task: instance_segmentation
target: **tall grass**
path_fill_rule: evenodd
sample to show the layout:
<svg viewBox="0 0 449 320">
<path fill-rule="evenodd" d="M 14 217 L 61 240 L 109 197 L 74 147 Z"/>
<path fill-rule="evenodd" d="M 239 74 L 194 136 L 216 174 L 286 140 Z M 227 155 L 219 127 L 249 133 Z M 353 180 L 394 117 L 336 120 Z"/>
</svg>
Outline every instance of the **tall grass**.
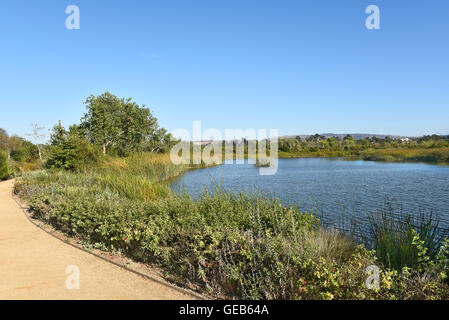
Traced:
<svg viewBox="0 0 449 320">
<path fill-rule="evenodd" d="M 427 256 L 432 260 L 436 257 L 445 239 L 448 235 L 446 230 L 439 228 L 439 221 L 436 219 L 431 211 L 420 210 L 418 215 L 403 212 L 402 208 L 396 208 L 391 201 L 386 201 L 379 211 L 368 215 L 368 228 L 362 232 L 365 245 L 375 250 L 379 261 L 387 267 L 393 269 L 400 270 L 404 267 L 415 267 L 419 264 L 420 254 L 419 249 L 414 241 L 417 235 L 426 249 Z"/>
<path fill-rule="evenodd" d="M 127 158 L 110 158 L 101 162 L 98 168 L 94 169 L 94 173 L 101 179 L 102 185 L 131 199 L 148 201 L 162 197 L 168 197 L 170 193 L 168 186 L 163 182 L 169 179 L 177 176 L 188 170 L 188 167 L 183 165 L 176 165 L 171 162 L 168 154 L 156 154 L 144 153 L 131 156 Z"/>
<path fill-rule="evenodd" d="M 138 261 L 156 264 L 163 268 L 168 279 L 220 297 L 234 297 L 248 299 L 333 299 L 395 298 L 405 296 L 401 278 L 393 278 L 387 269 L 382 269 L 382 278 L 394 284 L 375 292 L 365 286 L 366 267 L 375 263 L 373 254 L 347 236 L 337 231 L 323 228 L 317 218 L 307 213 L 300 212 L 297 207 L 285 206 L 273 197 L 254 194 L 228 192 L 220 189 L 204 192 L 200 198 L 193 199 L 187 194 L 172 194 L 165 181 L 186 171 L 189 167 L 173 165 L 167 155 L 142 154 L 123 159 L 110 158 L 85 171 L 71 172 L 56 170 L 37 171 L 26 174 L 16 183 L 15 191 L 29 202 L 34 217 L 51 224 L 66 233 L 103 249 L 118 251 Z M 403 230 L 387 227 L 383 221 L 372 231 L 376 235 L 386 234 L 392 230 Z M 392 252 L 390 238 L 379 236 L 376 246 L 382 251 L 382 245 Z M 436 288 L 430 295 L 438 297 L 444 296 L 441 292 L 449 292 L 443 283 L 437 282 Z M 422 290 L 413 287 L 414 297 Z"/>
<path fill-rule="evenodd" d="M 117 250 L 139 261 L 156 263 L 166 270 L 168 278 L 180 283 L 191 282 L 203 290 L 219 295 L 256 299 L 320 298 L 322 287 L 309 265 L 320 263 L 327 268 L 353 269 L 348 262 L 357 250 L 353 242 L 337 232 L 328 232 L 320 227 L 318 220 L 311 215 L 299 212 L 297 208 L 282 205 L 275 198 L 258 194 L 232 193 L 220 189 L 205 191 L 199 199 L 193 199 L 187 194 L 172 194 L 163 181 L 185 171 L 186 167 L 172 165 L 167 156 L 141 155 L 123 159 L 109 159 L 87 172 L 70 172 L 51 170 L 34 172 L 26 175 L 16 184 L 16 192 L 29 201 L 35 217 L 50 223 L 68 234 L 109 250 Z M 307 292 L 298 292 L 297 286 L 304 281 L 315 283 L 316 288 Z"/>
<path fill-rule="evenodd" d="M 395 149 L 373 149 L 361 152 L 360 157 L 365 160 L 380 161 L 414 161 L 418 162 L 441 163 L 449 163 L 449 148 L 397 148 Z"/>
</svg>

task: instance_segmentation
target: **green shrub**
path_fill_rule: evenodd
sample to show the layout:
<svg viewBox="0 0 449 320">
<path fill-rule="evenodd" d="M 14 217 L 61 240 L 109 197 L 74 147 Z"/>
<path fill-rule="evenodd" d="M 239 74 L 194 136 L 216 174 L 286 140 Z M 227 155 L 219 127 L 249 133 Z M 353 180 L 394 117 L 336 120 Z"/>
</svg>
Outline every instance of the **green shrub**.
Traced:
<svg viewBox="0 0 449 320">
<path fill-rule="evenodd" d="M 39 159 L 39 152 L 37 146 L 28 141 L 23 141 L 20 147 L 11 151 L 11 158 L 15 161 L 19 163 L 28 162 L 33 162 Z"/>
<path fill-rule="evenodd" d="M 235 297 L 245 299 L 439 299 L 448 298 L 447 274 L 449 245 L 443 243 L 432 260 L 426 242 L 425 233 L 411 233 L 411 245 L 415 249 L 417 261 L 413 268 L 391 269 L 385 264 L 379 263 L 379 289 L 369 289 L 366 285 L 367 267 L 377 264 L 376 254 L 336 231 L 323 228 L 314 216 L 299 212 L 296 207 L 284 206 L 272 197 L 257 194 L 231 193 L 218 189 L 213 192 L 204 192 L 201 198 L 195 200 L 185 194 L 173 195 L 161 181 L 186 170 L 184 166 L 174 166 L 165 155 L 146 154 L 125 159 L 106 159 L 95 168 L 85 173 L 56 170 L 30 172 L 16 182 L 15 191 L 28 202 L 35 218 L 40 219 L 94 247 L 120 252 L 137 261 L 155 264 L 163 268 L 166 278 L 211 293 L 218 297 Z"/>
<path fill-rule="evenodd" d="M 67 138 L 57 145 L 50 146 L 49 153 L 46 163 L 46 168 L 61 168 L 67 170 L 81 169 L 85 167 L 94 165 L 98 161 L 100 154 L 99 150 L 94 146 L 84 139 L 70 134 Z"/>
<path fill-rule="evenodd" d="M 7 179 L 10 175 L 8 164 L 8 157 L 6 152 L 1 150 L 0 151 L 0 181 L 3 180 Z"/>
</svg>

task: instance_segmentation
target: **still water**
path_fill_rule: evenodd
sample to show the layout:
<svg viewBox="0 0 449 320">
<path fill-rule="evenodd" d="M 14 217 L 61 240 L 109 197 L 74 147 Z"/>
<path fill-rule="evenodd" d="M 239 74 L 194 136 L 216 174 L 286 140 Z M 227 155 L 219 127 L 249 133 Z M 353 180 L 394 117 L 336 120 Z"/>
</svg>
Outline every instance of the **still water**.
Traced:
<svg viewBox="0 0 449 320">
<path fill-rule="evenodd" d="M 418 215 L 421 211 L 430 212 L 441 220 L 440 227 L 449 228 L 449 167 L 418 163 L 392 163 L 365 161 L 348 161 L 339 159 L 319 158 L 308 159 L 280 159 L 277 174 L 269 176 L 259 176 L 259 169 L 252 164 L 245 163 L 244 165 L 230 164 L 204 169 L 190 171 L 172 183 L 171 187 L 176 193 L 186 189 L 194 197 L 198 197 L 205 188 L 213 191 L 216 186 L 236 192 L 240 191 L 257 192 L 274 195 L 283 203 L 297 206 L 303 211 L 315 213 L 327 224 L 341 226 L 343 221 L 352 220 L 363 225 L 367 219 L 367 214 L 377 213 L 386 202 L 392 202 L 396 211 Z"/>
</svg>

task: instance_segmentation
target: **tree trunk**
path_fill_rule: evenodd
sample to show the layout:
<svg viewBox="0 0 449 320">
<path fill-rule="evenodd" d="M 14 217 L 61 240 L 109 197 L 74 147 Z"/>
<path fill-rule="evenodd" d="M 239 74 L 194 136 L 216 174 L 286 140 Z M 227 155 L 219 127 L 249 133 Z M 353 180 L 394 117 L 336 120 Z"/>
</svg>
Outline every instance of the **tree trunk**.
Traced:
<svg viewBox="0 0 449 320">
<path fill-rule="evenodd" d="M 39 144 L 37 144 L 38 151 L 39 157 L 41 162 L 43 162 L 41 150 Z"/>
<path fill-rule="evenodd" d="M 103 147 L 103 153 L 105 156 L 106 152 L 106 145 L 104 142 Z"/>
</svg>

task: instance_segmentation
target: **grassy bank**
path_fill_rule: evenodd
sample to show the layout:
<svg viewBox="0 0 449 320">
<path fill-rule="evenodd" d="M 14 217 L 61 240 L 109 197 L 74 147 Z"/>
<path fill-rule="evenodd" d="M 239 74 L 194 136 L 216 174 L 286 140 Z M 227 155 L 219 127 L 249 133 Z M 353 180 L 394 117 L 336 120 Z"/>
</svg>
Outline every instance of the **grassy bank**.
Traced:
<svg viewBox="0 0 449 320">
<path fill-rule="evenodd" d="M 292 152 L 279 152 L 279 158 L 321 158 L 319 157 L 327 158 L 350 157 L 357 157 L 359 154 L 359 152 L 351 151 L 334 151 L 325 150 L 321 151 L 314 151 Z"/>
<path fill-rule="evenodd" d="M 338 137 L 327 137 L 316 134 L 305 138 L 298 137 L 294 138 L 283 138 L 279 139 L 279 155 L 281 158 L 300 157 L 343 157 L 379 161 L 412 161 L 449 164 L 449 136 L 439 135 L 433 135 L 411 138 L 395 138 L 387 137 L 381 138 L 373 136 L 357 139 L 347 134 L 342 140 Z"/>
<path fill-rule="evenodd" d="M 316 218 L 293 207 L 286 206 L 267 196 L 224 192 L 217 188 L 216 192 L 205 192 L 200 199 L 195 200 L 186 195 L 174 195 L 164 181 L 191 169 L 185 166 L 172 165 L 167 155 L 142 154 L 120 159 L 107 157 L 95 166 L 75 172 L 59 170 L 44 170 L 27 173 L 16 183 L 15 192 L 28 202 L 34 217 L 50 224 L 68 234 L 103 250 L 120 252 L 136 260 L 163 267 L 166 278 L 216 297 L 233 297 L 247 299 L 429 299 L 448 298 L 449 290 L 446 280 L 448 254 L 446 246 L 441 246 L 435 255 L 430 256 L 419 230 L 411 234 L 410 248 L 417 257 L 409 268 L 392 268 L 378 261 L 376 253 L 337 231 L 323 228 Z M 379 265 L 379 289 L 366 285 L 368 266 Z M 388 254 L 396 254 L 391 249 Z"/>
<path fill-rule="evenodd" d="M 435 163 L 442 164 L 449 164 L 449 148 L 414 148 L 410 149 L 383 149 L 367 150 L 360 153 L 359 157 L 364 160 L 378 161 L 399 162 L 404 162 L 408 161 L 421 162 Z"/>
<path fill-rule="evenodd" d="M 358 151 L 349 150 L 345 151 L 343 150 L 333 151 L 329 150 L 317 151 L 289 152 L 279 152 L 279 158 L 309 158 L 326 157 L 333 158 L 338 157 L 374 161 L 397 162 L 422 162 L 438 164 L 449 164 L 449 148 L 398 148 L 376 149 L 370 149 Z"/>
</svg>

